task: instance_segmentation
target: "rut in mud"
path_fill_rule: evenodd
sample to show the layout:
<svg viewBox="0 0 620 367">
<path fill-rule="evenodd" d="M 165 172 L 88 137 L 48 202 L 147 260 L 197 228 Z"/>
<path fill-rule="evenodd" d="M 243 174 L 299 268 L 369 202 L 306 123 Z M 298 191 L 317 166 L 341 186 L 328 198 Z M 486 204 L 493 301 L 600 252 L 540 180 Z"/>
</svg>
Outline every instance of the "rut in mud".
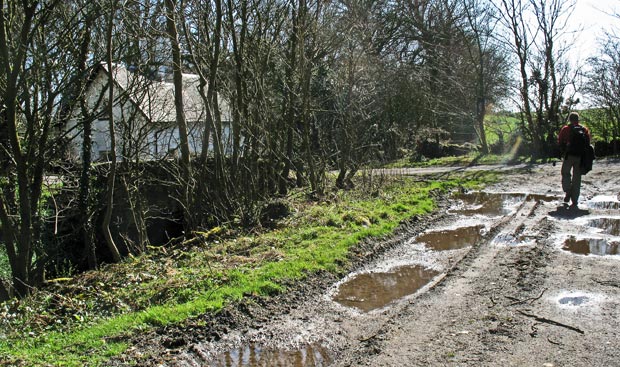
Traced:
<svg viewBox="0 0 620 367">
<path fill-rule="evenodd" d="M 289 297 L 248 311 L 252 321 L 234 319 L 214 337 L 204 337 L 206 328 L 196 333 L 191 342 L 169 343 L 166 348 L 152 350 L 138 345 L 133 353 L 151 353 L 150 365 L 167 366 L 369 366 L 503 365 L 516 366 L 597 366 L 620 365 L 620 284 L 618 280 L 620 232 L 620 163 L 612 161 L 599 163 L 584 179 L 580 209 L 570 210 L 560 202 L 563 195 L 559 190 L 559 168 L 548 165 L 535 166 L 507 175 L 503 182 L 480 192 L 455 194 L 432 220 L 416 224 L 398 241 L 385 248 L 381 255 L 340 279 L 325 278 Z"/>
</svg>

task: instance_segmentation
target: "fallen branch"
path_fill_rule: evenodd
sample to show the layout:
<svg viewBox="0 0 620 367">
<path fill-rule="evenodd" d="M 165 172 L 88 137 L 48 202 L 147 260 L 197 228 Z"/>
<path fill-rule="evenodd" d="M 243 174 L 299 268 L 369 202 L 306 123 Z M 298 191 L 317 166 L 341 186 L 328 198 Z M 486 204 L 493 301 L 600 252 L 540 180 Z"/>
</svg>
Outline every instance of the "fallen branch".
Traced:
<svg viewBox="0 0 620 367">
<path fill-rule="evenodd" d="M 506 297 L 508 298 L 516 301 L 508 305 L 508 306 L 512 306 L 525 303 L 528 302 L 531 304 L 535 301 L 541 298 L 547 289 L 545 287 L 539 296 L 535 297 L 528 298 L 523 300 L 519 300 L 513 297 Z"/>
<path fill-rule="evenodd" d="M 577 332 L 581 334 L 585 334 L 586 333 L 582 330 L 578 328 L 568 325 L 549 319 L 535 315 L 531 314 L 518 310 L 519 313 L 527 317 L 535 319 L 537 321 L 557 326 L 566 328 L 573 331 Z"/>
<path fill-rule="evenodd" d="M 595 282 L 599 284 L 613 287 L 620 288 L 620 282 L 611 280 L 598 280 L 594 279 Z"/>
</svg>

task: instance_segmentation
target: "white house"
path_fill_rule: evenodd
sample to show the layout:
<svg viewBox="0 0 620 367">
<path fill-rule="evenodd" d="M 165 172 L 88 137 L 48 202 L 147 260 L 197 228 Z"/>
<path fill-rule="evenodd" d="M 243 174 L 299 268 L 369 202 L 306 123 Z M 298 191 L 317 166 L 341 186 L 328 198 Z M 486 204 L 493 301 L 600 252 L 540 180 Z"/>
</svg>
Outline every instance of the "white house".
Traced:
<svg viewBox="0 0 620 367">
<path fill-rule="evenodd" d="M 118 64 L 114 64 L 112 68 L 114 95 L 114 114 L 117 160 L 134 160 L 137 156 L 142 160 L 150 160 L 174 157 L 180 149 L 179 130 L 176 121 L 176 113 L 174 103 L 174 86 L 172 82 L 165 79 L 161 81 L 149 79 Z M 86 90 L 87 115 L 93 116 L 92 129 L 92 161 L 106 161 L 111 150 L 108 111 L 108 86 L 109 79 L 107 67 L 103 64 L 96 68 Z M 183 87 L 184 111 L 188 128 L 190 152 L 195 155 L 202 151 L 202 142 L 206 116 L 205 106 L 199 91 L 199 76 L 192 74 L 183 74 Z M 81 159 L 83 136 L 82 112 L 80 106 L 76 106 L 71 112 L 69 121 L 66 127 L 68 135 L 71 139 L 69 150 L 70 159 L 77 161 Z M 219 108 L 223 127 L 223 136 L 225 151 L 230 145 L 230 112 L 227 103 L 220 102 Z"/>
</svg>

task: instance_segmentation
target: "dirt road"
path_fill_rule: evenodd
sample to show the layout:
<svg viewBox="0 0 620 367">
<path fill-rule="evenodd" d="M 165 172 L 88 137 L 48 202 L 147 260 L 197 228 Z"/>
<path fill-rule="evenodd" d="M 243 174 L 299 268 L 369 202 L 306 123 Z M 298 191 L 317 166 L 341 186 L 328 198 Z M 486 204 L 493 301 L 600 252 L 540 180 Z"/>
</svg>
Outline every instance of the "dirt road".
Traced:
<svg viewBox="0 0 620 367">
<path fill-rule="evenodd" d="M 251 306 L 246 311 L 228 310 L 219 316 L 230 319 L 229 325 L 214 332 L 207 320 L 190 343 L 174 343 L 170 333 L 187 335 L 191 330 L 168 331 L 162 337 L 165 353 L 149 351 L 147 345 L 157 343 L 151 340 L 136 348 L 139 353 L 151 353 L 150 365 L 167 366 L 584 366 L 620 366 L 620 161 L 596 161 L 595 168 L 584 178 L 579 211 L 563 208 L 558 167 L 550 164 L 518 168 L 498 184 L 487 188 L 484 193 L 462 193 L 446 201 L 440 211 L 431 218 L 412 222 L 395 238 L 381 244 L 366 244 L 360 247 L 360 256 L 377 251 L 381 253 L 339 280 L 330 276 L 320 277 L 271 303 Z"/>
</svg>

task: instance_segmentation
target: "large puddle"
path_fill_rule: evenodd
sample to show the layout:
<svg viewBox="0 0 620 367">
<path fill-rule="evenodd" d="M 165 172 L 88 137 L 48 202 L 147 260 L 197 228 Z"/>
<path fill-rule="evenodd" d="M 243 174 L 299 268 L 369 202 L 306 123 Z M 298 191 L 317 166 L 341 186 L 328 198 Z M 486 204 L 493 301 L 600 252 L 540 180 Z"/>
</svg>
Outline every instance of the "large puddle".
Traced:
<svg viewBox="0 0 620 367">
<path fill-rule="evenodd" d="M 560 200 L 558 197 L 549 195 L 539 194 L 513 193 L 497 193 L 476 192 L 472 193 L 459 194 L 455 195 L 455 199 L 463 202 L 463 206 L 453 211 L 468 216 L 474 215 L 495 216 L 499 216 L 508 214 L 513 211 L 515 206 L 527 200 L 550 202 Z"/>
<path fill-rule="evenodd" d="M 577 239 L 571 236 L 564 242 L 563 247 L 564 250 L 577 254 L 586 255 L 597 255 L 601 256 L 610 255 L 616 255 L 620 254 L 619 249 L 619 244 L 616 242 L 609 242 L 605 239 L 592 239 L 594 238 Z"/>
<path fill-rule="evenodd" d="M 265 349 L 256 344 L 250 344 L 224 353 L 211 360 L 207 365 L 213 367 L 261 367 L 268 366 L 291 367 L 322 367 L 328 365 L 333 361 L 328 350 L 322 346 L 309 344 L 297 350 L 288 351 L 282 350 Z"/>
<path fill-rule="evenodd" d="M 616 236 L 620 236 L 620 218 L 596 218 L 598 219 L 593 219 L 588 222 L 590 226 L 602 229 L 605 233 L 610 234 Z"/>
<path fill-rule="evenodd" d="M 344 306 L 358 309 L 364 312 L 368 312 L 385 306 L 394 301 L 415 293 L 418 290 L 424 286 L 439 273 L 421 266 L 415 265 L 413 266 L 404 266 L 398 267 L 389 272 L 363 273 L 356 275 L 350 280 L 342 284 L 333 298 L 334 300 Z"/>
<path fill-rule="evenodd" d="M 485 226 L 479 225 L 473 226 L 428 232 L 420 235 L 416 238 L 416 242 L 424 244 L 431 249 L 438 251 L 461 249 L 470 246 L 472 246 L 482 238 L 482 230 Z"/>
</svg>

